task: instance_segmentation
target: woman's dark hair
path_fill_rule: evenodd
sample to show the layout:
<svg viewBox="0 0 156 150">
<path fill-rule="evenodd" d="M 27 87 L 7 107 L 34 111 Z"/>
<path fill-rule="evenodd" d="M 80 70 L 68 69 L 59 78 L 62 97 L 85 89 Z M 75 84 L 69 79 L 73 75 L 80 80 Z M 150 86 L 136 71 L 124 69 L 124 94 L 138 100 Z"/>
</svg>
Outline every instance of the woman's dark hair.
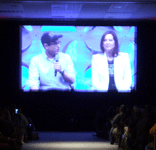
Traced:
<svg viewBox="0 0 156 150">
<path fill-rule="evenodd" d="M 105 51 L 104 46 L 103 48 L 103 43 L 104 39 L 107 34 L 111 34 L 112 35 L 115 42 L 115 47 L 112 54 L 114 58 L 115 57 L 118 56 L 119 51 L 119 47 L 118 40 L 116 33 L 112 31 L 106 31 L 103 35 L 101 39 L 100 46 L 100 47 L 102 51 L 103 54 Z"/>
</svg>

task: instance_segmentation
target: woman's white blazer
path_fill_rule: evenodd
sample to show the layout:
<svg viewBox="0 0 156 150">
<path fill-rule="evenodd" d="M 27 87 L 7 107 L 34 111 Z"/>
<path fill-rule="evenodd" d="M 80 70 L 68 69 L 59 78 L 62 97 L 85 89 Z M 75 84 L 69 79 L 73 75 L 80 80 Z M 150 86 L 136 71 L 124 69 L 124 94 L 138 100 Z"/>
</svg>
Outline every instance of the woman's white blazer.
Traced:
<svg viewBox="0 0 156 150">
<path fill-rule="evenodd" d="M 116 57 L 114 57 L 114 78 L 116 87 L 119 93 L 120 92 L 129 92 L 131 87 L 132 81 L 131 69 L 130 65 L 130 61 L 128 53 L 126 53 L 120 52 L 118 56 Z M 108 91 L 109 81 L 109 71 L 107 58 L 106 53 L 102 54 L 97 54 L 93 55 L 92 62 L 92 86 L 93 90 L 100 91 Z"/>
</svg>

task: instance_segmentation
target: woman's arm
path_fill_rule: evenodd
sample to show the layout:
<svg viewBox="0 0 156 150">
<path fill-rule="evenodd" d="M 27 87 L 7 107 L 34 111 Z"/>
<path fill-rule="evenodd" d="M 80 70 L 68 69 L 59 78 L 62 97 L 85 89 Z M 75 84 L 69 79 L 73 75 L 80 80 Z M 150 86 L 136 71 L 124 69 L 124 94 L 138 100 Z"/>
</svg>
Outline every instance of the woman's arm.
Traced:
<svg viewBox="0 0 156 150">
<path fill-rule="evenodd" d="M 132 83 L 132 78 L 131 69 L 129 55 L 127 54 L 125 59 L 126 61 L 125 62 L 125 66 L 124 79 L 124 84 L 125 88 L 130 90 Z"/>
</svg>

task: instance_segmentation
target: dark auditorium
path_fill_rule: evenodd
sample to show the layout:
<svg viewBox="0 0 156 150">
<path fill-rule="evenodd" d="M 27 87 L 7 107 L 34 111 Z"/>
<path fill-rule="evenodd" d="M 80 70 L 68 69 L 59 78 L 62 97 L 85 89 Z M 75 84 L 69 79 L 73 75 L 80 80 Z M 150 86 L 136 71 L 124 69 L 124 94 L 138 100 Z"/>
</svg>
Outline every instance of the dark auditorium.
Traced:
<svg viewBox="0 0 156 150">
<path fill-rule="evenodd" d="M 3 150 L 156 150 L 156 46 L 156 0 L 115 0 L 67 0 L 63 1 L 39 0 L 6 0 L 0 2 L 0 30 L 1 52 L 0 66 L 1 70 L 0 119 L 0 149 Z"/>
</svg>

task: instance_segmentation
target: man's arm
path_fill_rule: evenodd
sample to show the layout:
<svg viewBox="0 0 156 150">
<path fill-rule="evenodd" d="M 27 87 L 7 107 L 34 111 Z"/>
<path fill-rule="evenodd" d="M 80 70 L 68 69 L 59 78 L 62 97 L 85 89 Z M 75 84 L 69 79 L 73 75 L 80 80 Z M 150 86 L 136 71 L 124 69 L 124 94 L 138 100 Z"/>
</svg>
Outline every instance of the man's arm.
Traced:
<svg viewBox="0 0 156 150">
<path fill-rule="evenodd" d="M 36 62 L 37 59 L 35 59 L 33 58 L 30 63 L 29 70 L 29 78 L 28 83 L 31 90 L 35 91 L 39 90 L 39 73 L 38 68 Z"/>
<path fill-rule="evenodd" d="M 71 83 L 69 84 L 73 84 L 75 81 L 75 76 L 73 75 L 71 75 L 65 71 L 62 71 L 61 73 L 65 81 Z"/>
<path fill-rule="evenodd" d="M 73 74 L 68 73 L 67 71 L 62 69 L 61 64 L 60 66 L 59 62 L 54 62 L 54 69 L 59 72 L 60 72 L 66 82 L 70 82 L 68 83 L 73 84 L 75 81 L 75 75 Z"/>
</svg>

